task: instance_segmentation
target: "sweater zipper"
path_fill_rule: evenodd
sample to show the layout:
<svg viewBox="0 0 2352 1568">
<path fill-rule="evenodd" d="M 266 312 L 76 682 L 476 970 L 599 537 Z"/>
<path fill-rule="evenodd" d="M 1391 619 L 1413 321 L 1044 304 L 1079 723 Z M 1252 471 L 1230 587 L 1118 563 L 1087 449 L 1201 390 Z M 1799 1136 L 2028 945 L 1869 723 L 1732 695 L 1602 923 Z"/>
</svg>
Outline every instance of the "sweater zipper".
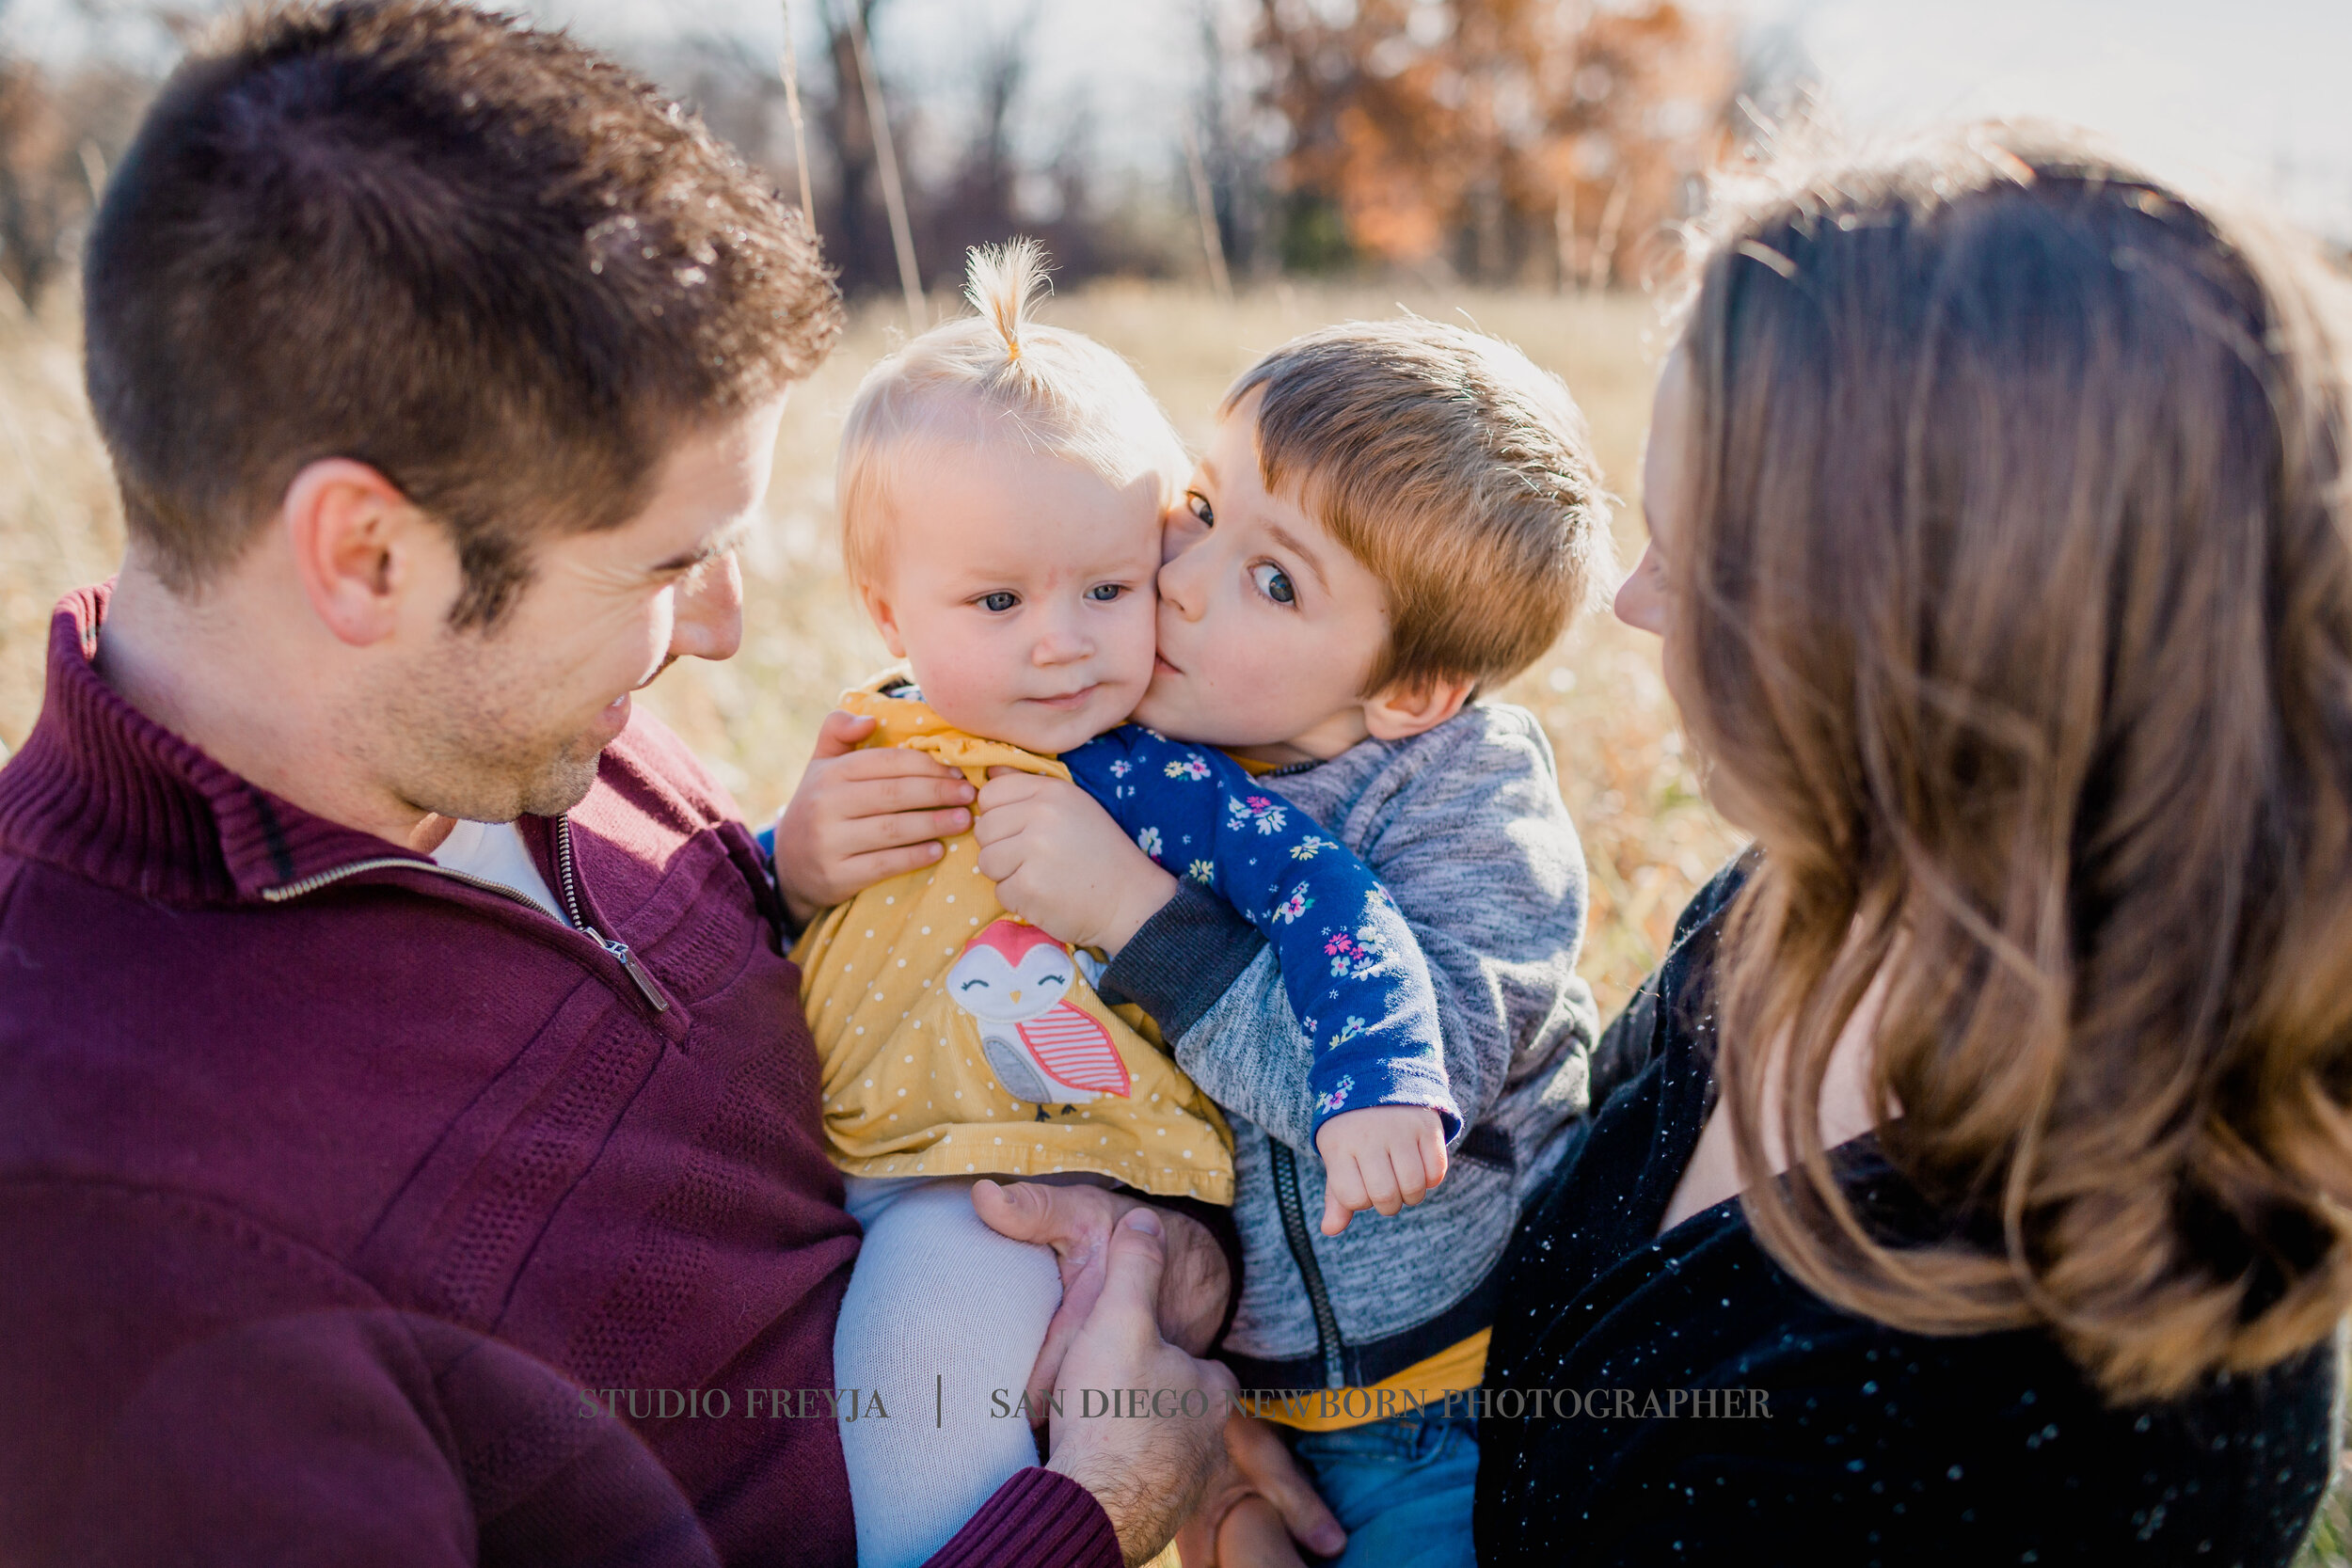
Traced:
<svg viewBox="0 0 2352 1568">
<path fill-rule="evenodd" d="M 1343 1338 L 1307 1232 L 1294 1151 L 1279 1139 L 1269 1138 L 1279 1211 L 1288 1245 L 1302 1276 L 1316 1324 L 1319 1357 L 1323 1364 L 1326 1388 L 1345 1387 Z"/>
<path fill-rule="evenodd" d="M 577 892 L 570 825 L 567 814 L 557 818 L 556 849 L 562 895 L 574 925 L 613 955 L 657 1013 L 668 1011 L 669 1004 L 650 975 L 627 944 L 616 939 L 608 939 L 583 918 Z"/>
<path fill-rule="evenodd" d="M 273 904 L 289 901 L 364 872 L 390 868 L 428 872 L 501 897 L 542 915 L 547 911 L 535 900 L 505 885 L 430 862 L 403 857 L 377 857 L 348 863 L 284 884 L 261 890 L 261 897 Z M 571 925 L 617 960 L 656 1012 L 667 1012 L 670 1004 L 626 942 L 608 938 L 584 920 L 579 899 L 567 815 L 557 819 L 556 847 L 562 895 Z"/>
</svg>

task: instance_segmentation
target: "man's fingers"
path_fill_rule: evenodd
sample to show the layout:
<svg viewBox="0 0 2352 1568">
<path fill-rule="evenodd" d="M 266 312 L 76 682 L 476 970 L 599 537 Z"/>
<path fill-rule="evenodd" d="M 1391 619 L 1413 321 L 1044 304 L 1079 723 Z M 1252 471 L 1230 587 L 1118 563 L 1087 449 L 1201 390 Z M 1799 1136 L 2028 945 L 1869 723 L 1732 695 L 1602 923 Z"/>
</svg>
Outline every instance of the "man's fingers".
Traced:
<svg viewBox="0 0 2352 1568">
<path fill-rule="evenodd" d="M 1104 1281 L 1095 1307 L 1097 1313 L 1112 1314 L 1112 1321 L 1131 1323 L 1140 1341 L 1157 1340 L 1157 1301 L 1166 1258 L 1163 1225 L 1157 1213 L 1148 1206 L 1139 1206 L 1126 1212 L 1113 1228 L 1106 1258 Z"/>
<path fill-rule="evenodd" d="M 820 760 L 843 755 L 855 750 L 858 744 L 871 733 L 878 721 L 870 716 L 858 716 L 836 708 L 820 724 L 811 760 Z"/>
<path fill-rule="evenodd" d="M 1246 1496 L 1234 1504 L 1218 1526 L 1212 1568 L 1304 1568 L 1304 1562 L 1278 1510 L 1263 1497 Z M 1192 1559 L 1186 1558 L 1183 1568 L 1193 1568 Z"/>
<path fill-rule="evenodd" d="M 1075 1204 L 1056 1201 L 1063 1196 L 1088 1190 L 1048 1187 L 1030 1183 L 1002 1184 L 985 1178 L 973 1185 L 972 1202 L 982 1222 L 1010 1239 L 1048 1246 L 1055 1250 L 1063 1283 L 1063 1297 L 1051 1321 L 1028 1381 L 1032 1411 L 1044 1410 L 1043 1397 L 1051 1390 L 1070 1343 L 1091 1312 L 1103 1282 L 1102 1248 L 1107 1238 L 1110 1207 L 1106 1202 L 1088 1205 L 1084 1213 L 1074 1212 Z"/>
<path fill-rule="evenodd" d="M 1229 1456 L 1253 1489 L 1273 1504 L 1289 1533 L 1319 1556 L 1335 1557 L 1345 1547 L 1347 1535 L 1271 1424 L 1235 1413 L 1231 1418 L 1225 1433 Z"/>
</svg>

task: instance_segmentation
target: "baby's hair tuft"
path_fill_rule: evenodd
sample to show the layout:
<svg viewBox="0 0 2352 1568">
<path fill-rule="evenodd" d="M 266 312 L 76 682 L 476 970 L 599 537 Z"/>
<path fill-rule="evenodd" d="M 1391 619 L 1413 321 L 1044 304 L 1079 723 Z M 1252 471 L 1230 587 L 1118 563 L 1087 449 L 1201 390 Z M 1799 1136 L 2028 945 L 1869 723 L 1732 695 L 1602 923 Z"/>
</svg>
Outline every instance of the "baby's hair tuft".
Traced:
<svg viewBox="0 0 2352 1568">
<path fill-rule="evenodd" d="M 1047 255 L 1033 239 L 1018 238 L 1001 246 L 975 248 L 968 256 L 964 294 L 974 310 L 918 335 L 876 365 L 860 384 L 845 422 L 836 473 L 845 566 L 854 586 L 872 587 L 888 564 L 887 526 L 894 483 L 908 465 L 938 461 L 957 449 L 1001 442 L 1076 465 L 1120 490 L 1148 477 L 1157 483 L 1163 507 L 1172 503 L 1191 466 L 1182 442 L 1131 364 L 1085 335 L 1035 321 L 1036 304 L 1049 289 Z"/>
<path fill-rule="evenodd" d="M 1042 247 L 1033 239 L 1023 235 L 1002 245 L 975 247 L 969 252 L 963 295 L 977 313 L 993 325 L 1002 342 L 1008 366 L 1020 363 L 1025 335 L 1035 305 L 1051 290 L 1050 267 Z"/>
</svg>

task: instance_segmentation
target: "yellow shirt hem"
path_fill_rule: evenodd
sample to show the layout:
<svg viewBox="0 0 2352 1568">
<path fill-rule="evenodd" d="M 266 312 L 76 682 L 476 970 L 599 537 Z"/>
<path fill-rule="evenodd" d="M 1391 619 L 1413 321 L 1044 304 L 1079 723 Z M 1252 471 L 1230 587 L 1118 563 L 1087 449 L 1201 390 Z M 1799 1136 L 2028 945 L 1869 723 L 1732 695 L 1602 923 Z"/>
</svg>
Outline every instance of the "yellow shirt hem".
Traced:
<svg viewBox="0 0 2352 1568">
<path fill-rule="evenodd" d="M 1441 1405 L 1447 1394 L 1471 1390 L 1481 1386 L 1491 1330 L 1485 1328 L 1371 1386 L 1311 1391 L 1276 1401 L 1259 1400 L 1253 1412 L 1273 1422 L 1304 1432 L 1324 1433 L 1345 1430 L 1409 1412 L 1421 1405 Z"/>
</svg>

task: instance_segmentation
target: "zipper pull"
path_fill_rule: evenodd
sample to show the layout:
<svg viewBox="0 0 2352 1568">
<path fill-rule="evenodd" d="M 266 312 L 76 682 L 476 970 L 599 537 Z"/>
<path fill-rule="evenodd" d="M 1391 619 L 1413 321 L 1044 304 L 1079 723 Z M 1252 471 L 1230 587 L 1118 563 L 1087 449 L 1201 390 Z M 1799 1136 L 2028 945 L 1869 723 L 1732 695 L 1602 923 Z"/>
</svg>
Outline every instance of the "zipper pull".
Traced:
<svg viewBox="0 0 2352 1568">
<path fill-rule="evenodd" d="M 625 970 L 658 1013 L 669 1010 L 669 1003 L 649 973 L 625 942 L 605 937 L 593 927 L 582 927 L 584 932 L 620 961 Z"/>
</svg>

